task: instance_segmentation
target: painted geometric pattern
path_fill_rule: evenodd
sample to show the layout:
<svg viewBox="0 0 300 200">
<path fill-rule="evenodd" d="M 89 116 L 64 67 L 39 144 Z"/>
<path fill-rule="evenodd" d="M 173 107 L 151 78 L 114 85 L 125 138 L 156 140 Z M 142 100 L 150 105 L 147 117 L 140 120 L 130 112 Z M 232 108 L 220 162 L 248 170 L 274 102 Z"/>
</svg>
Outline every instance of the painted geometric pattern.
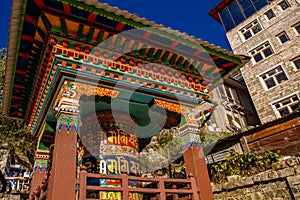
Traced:
<svg viewBox="0 0 300 200">
<path fill-rule="evenodd" d="M 99 87 L 91 85 L 79 83 L 77 82 L 65 81 L 64 85 L 62 86 L 61 93 L 59 98 L 66 97 L 64 98 L 69 98 L 79 100 L 81 96 L 81 95 L 85 95 L 89 96 L 91 95 L 108 96 L 113 98 L 118 97 L 116 96 L 120 93 L 118 91 L 112 90 L 107 88 Z"/>
<path fill-rule="evenodd" d="M 39 166 L 39 171 L 42 171 L 44 167 L 47 172 L 48 168 L 48 160 L 36 159 L 35 163 L 34 164 L 34 170 L 33 170 L 34 172 L 37 171 L 37 170 Z"/>
<path fill-rule="evenodd" d="M 194 144 L 196 147 L 201 146 L 201 142 L 200 135 L 196 134 L 195 134 L 190 133 L 180 138 L 182 143 L 182 147 L 187 149 L 188 147 L 192 147 Z"/>
<path fill-rule="evenodd" d="M 61 129 L 65 126 L 67 130 L 67 132 L 70 132 L 71 128 L 73 127 L 76 132 L 78 132 L 78 128 L 79 116 L 77 115 L 61 114 L 58 120 L 58 125 L 57 127 L 58 131 L 63 130 Z"/>
</svg>

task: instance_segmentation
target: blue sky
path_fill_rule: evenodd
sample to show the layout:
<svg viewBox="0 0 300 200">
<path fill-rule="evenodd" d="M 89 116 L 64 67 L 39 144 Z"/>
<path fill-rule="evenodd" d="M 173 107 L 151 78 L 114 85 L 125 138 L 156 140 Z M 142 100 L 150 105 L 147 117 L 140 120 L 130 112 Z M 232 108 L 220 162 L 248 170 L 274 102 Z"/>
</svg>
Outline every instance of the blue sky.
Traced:
<svg viewBox="0 0 300 200">
<path fill-rule="evenodd" d="M 173 29 L 185 32 L 196 37 L 227 49 L 230 49 L 223 27 L 208 15 L 209 11 L 218 4 L 222 0 L 186 0 L 182 1 L 176 0 L 126 0 L 106 0 L 105 2 L 113 6 L 116 6 L 123 10 L 127 10 L 131 13 L 136 13 L 139 17 L 144 17 L 151 21 L 154 21 L 159 24 L 162 24 L 166 27 L 170 27 Z M 7 41 L 11 0 L 0 0 L 0 5 L 1 9 L 0 14 L 0 47 L 7 47 Z M 100 2 L 104 2 L 104 1 L 100 0 Z"/>
</svg>

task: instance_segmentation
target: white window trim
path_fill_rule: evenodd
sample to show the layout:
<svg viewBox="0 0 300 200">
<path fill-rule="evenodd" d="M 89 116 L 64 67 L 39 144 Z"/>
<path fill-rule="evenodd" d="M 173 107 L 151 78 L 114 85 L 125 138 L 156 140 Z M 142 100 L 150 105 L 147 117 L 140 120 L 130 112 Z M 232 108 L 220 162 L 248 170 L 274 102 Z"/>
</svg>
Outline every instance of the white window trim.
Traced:
<svg viewBox="0 0 300 200">
<path fill-rule="evenodd" d="M 227 115 L 230 115 L 233 119 L 234 120 L 236 121 L 235 118 L 238 118 L 240 121 L 239 125 L 243 128 L 244 127 L 246 127 L 246 118 L 244 113 L 242 112 L 236 111 L 236 114 L 235 112 L 231 110 L 225 109 L 226 123 L 228 125 L 230 125 L 229 119 L 228 119 Z"/>
<path fill-rule="evenodd" d="M 272 70 L 280 65 L 283 66 L 284 62 L 281 62 L 271 67 L 256 75 L 256 77 L 258 77 L 266 73 L 267 73 L 267 72 Z"/>
<path fill-rule="evenodd" d="M 298 33 L 297 29 L 296 31 L 296 26 L 300 26 L 300 21 L 291 26 L 296 35 L 300 35 L 300 33 Z"/>
<path fill-rule="evenodd" d="M 270 40 L 271 39 L 267 39 L 261 42 L 253 48 L 250 50 L 248 52 L 249 57 L 251 57 L 251 61 L 253 65 L 260 63 L 267 59 L 276 54 L 276 51 L 273 45 Z M 255 50 L 255 49 L 265 43 L 268 42 L 273 51 L 273 54 L 266 58 L 265 58 L 262 60 L 258 62 L 255 61 L 254 57 L 251 53 L 251 51 Z"/>
<path fill-rule="evenodd" d="M 291 60 L 290 61 L 294 71 L 296 71 L 294 72 L 300 71 L 300 69 L 297 69 L 297 68 L 294 62 L 295 60 L 300 59 L 300 55 L 296 57 Z"/>
<path fill-rule="evenodd" d="M 276 17 L 276 15 L 274 11 L 274 8 L 273 7 L 269 9 L 265 12 L 264 12 L 263 16 L 264 14 L 265 19 L 269 21 L 275 19 Z M 275 16 L 270 19 L 268 17 L 266 13 L 270 12 L 268 11 L 272 11 L 274 15 Z"/>
<path fill-rule="evenodd" d="M 280 118 L 281 118 L 281 115 L 280 114 L 276 108 L 274 104 L 279 102 L 294 95 L 295 95 L 299 96 L 297 97 L 300 98 L 299 94 L 300 92 L 298 91 L 295 92 L 290 94 L 286 96 L 276 100 L 269 103 L 267 104 L 271 106 L 274 112 L 277 119 Z"/>
<path fill-rule="evenodd" d="M 288 9 L 291 8 L 291 3 L 290 2 L 286 0 L 281 0 L 277 5 L 279 8 L 281 12 L 283 12 Z M 280 3 L 282 3 L 284 1 L 287 3 L 288 6 L 284 11 L 280 5 Z"/>
<path fill-rule="evenodd" d="M 285 71 L 284 62 L 281 62 L 279 63 L 256 75 L 257 78 L 259 79 L 260 83 L 262 86 L 264 90 L 264 91 L 271 90 L 274 88 L 276 88 L 276 87 L 281 84 L 279 84 L 271 88 L 268 88 L 265 83 L 265 82 L 261 76 L 266 73 L 280 66 L 281 66 L 288 80 L 287 79 L 287 82 L 290 78 L 286 70 Z"/>
<path fill-rule="evenodd" d="M 262 25 L 262 23 L 261 23 L 259 18 L 257 18 L 259 17 L 255 18 L 249 23 L 247 23 L 247 24 L 242 27 L 244 28 L 242 28 L 237 31 L 240 38 L 241 38 L 242 42 L 245 42 L 251 40 L 251 38 L 252 38 L 258 35 L 262 32 L 263 32 L 264 28 Z M 257 33 L 258 34 L 253 35 L 248 39 L 246 40 L 244 36 L 241 31 L 243 29 L 250 24 L 251 24 L 256 20 L 257 20 L 259 25 L 260 25 L 260 26 L 262 30 Z"/>
<path fill-rule="evenodd" d="M 288 42 L 292 40 L 290 38 L 287 34 L 286 31 L 283 31 L 281 32 L 275 36 L 281 45 L 288 43 L 290 43 Z M 282 35 L 285 35 L 287 37 L 287 41 L 283 43 L 280 39 L 281 34 Z"/>
</svg>

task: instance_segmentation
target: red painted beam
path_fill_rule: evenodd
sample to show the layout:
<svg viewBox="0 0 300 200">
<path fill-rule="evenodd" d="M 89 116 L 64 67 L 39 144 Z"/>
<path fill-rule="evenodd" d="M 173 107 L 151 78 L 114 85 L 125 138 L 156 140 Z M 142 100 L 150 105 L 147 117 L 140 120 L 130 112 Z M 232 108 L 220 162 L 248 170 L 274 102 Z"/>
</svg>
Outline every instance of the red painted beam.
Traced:
<svg viewBox="0 0 300 200">
<path fill-rule="evenodd" d="M 220 58 L 217 56 L 212 56 L 211 59 L 215 61 L 216 60 Z"/>
<path fill-rule="evenodd" d="M 13 87 L 16 88 L 24 89 L 26 87 L 24 85 L 16 84 L 15 83 Z"/>
<path fill-rule="evenodd" d="M 14 111 L 16 112 L 11 112 L 10 115 L 18 115 L 18 111 Z"/>
<path fill-rule="evenodd" d="M 13 94 L 12 99 L 21 100 L 22 100 L 22 97 L 20 96 L 16 96 L 14 95 Z"/>
<path fill-rule="evenodd" d="M 35 26 L 38 24 L 38 21 L 27 14 L 25 14 L 24 19 L 28 22 Z"/>
<path fill-rule="evenodd" d="M 19 107 L 22 105 L 20 104 L 17 103 L 9 105 L 14 108 Z"/>
<path fill-rule="evenodd" d="M 198 50 L 192 54 L 195 56 L 198 56 L 201 52 L 202 54 L 202 50 Z"/>
<path fill-rule="evenodd" d="M 29 41 L 33 41 L 34 39 L 34 37 L 29 36 L 25 35 L 21 35 L 21 39 Z"/>
<path fill-rule="evenodd" d="M 117 26 L 116 27 L 117 32 L 118 31 L 122 31 L 125 26 L 123 23 L 119 22 Z"/>
<path fill-rule="evenodd" d="M 223 67 L 227 68 L 228 67 L 234 66 L 236 63 L 232 62 L 227 63 L 223 64 Z"/>
<path fill-rule="evenodd" d="M 151 35 L 151 33 L 149 32 L 145 32 L 144 36 L 143 34 L 143 39 L 148 39 Z"/>
<path fill-rule="evenodd" d="M 17 74 L 26 75 L 26 71 L 18 69 L 16 71 Z"/>
<path fill-rule="evenodd" d="M 90 13 L 87 20 L 91 22 L 94 22 L 97 16 L 96 14 L 92 13 Z"/>
<path fill-rule="evenodd" d="M 27 53 L 23 53 L 21 52 L 20 51 L 19 56 L 25 58 L 29 58 L 31 56 Z"/>
<path fill-rule="evenodd" d="M 63 4 L 64 12 L 65 13 L 68 15 L 71 15 L 70 5 L 68 4 Z"/>
<path fill-rule="evenodd" d="M 174 41 L 170 46 L 171 48 L 175 48 L 179 43 L 180 42 Z"/>
<path fill-rule="evenodd" d="M 45 2 L 44 4 L 43 0 L 34 0 L 34 1 L 39 8 L 41 9 L 46 7 Z"/>
</svg>

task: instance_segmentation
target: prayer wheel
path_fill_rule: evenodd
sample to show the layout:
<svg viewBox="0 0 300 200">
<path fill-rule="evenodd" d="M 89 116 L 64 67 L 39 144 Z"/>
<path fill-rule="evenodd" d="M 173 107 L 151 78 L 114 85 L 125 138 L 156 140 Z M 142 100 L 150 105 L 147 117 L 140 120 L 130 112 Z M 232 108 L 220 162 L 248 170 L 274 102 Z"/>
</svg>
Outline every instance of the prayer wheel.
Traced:
<svg viewBox="0 0 300 200">
<path fill-rule="evenodd" d="M 80 129 L 80 139 L 82 144 L 86 149 L 81 161 L 79 161 L 86 166 L 89 173 L 97 173 L 113 175 L 119 175 L 123 172 L 131 176 L 140 176 L 139 161 L 139 155 L 137 134 L 137 124 L 135 119 L 128 113 L 107 111 L 97 111 L 99 112 L 89 114 L 82 118 L 82 125 Z M 120 192 L 100 192 L 98 195 L 92 192 L 87 194 L 92 198 L 122 200 Z M 120 181 L 116 180 L 88 180 L 88 185 L 97 185 L 113 187 L 117 187 L 121 185 Z M 142 199 L 142 195 L 137 193 L 133 193 L 129 195 L 131 199 Z M 139 187 L 141 183 L 134 181 L 129 181 L 129 187 Z"/>
</svg>

